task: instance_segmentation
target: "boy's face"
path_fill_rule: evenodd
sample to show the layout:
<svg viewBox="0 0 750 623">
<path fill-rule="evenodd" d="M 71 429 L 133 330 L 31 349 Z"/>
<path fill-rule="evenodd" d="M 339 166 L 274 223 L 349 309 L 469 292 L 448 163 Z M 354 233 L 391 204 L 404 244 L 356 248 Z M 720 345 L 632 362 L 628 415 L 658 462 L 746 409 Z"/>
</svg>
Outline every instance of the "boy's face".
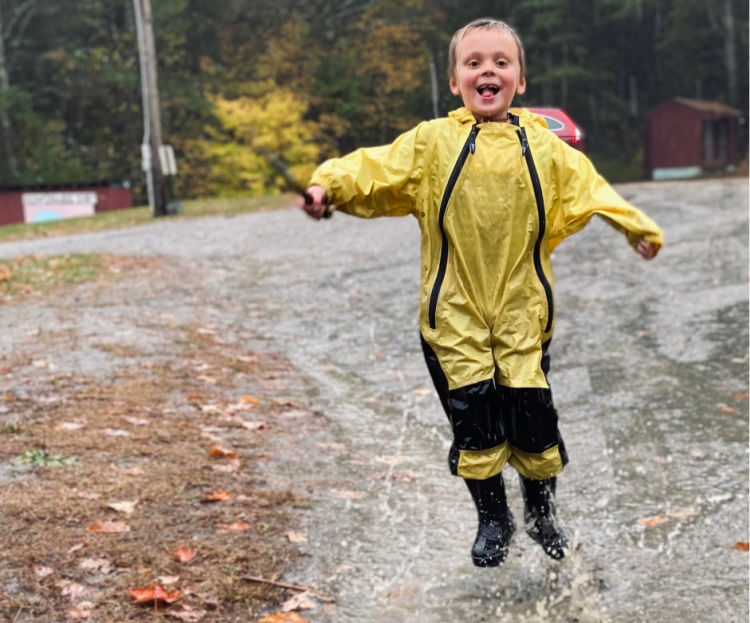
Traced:
<svg viewBox="0 0 750 623">
<path fill-rule="evenodd" d="M 494 28 L 479 28 L 468 31 L 456 46 L 456 69 L 450 81 L 450 87 L 453 94 L 461 96 L 465 107 L 472 111 L 478 121 L 506 121 L 508 110 L 515 94 L 524 94 L 526 86 L 525 78 L 521 78 L 521 73 L 518 47 L 511 33 Z"/>
</svg>

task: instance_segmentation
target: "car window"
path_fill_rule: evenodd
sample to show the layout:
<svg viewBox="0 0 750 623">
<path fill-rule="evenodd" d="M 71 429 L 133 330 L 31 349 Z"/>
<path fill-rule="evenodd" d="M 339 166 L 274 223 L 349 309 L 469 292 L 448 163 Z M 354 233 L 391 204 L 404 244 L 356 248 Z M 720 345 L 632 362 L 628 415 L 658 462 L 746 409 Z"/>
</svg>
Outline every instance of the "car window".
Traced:
<svg viewBox="0 0 750 623">
<path fill-rule="evenodd" d="M 547 124 L 549 130 L 554 131 L 562 130 L 564 128 L 564 124 L 558 120 L 554 118 L 543 114 L 538 115 L 543 117 Z"/>
</svg>

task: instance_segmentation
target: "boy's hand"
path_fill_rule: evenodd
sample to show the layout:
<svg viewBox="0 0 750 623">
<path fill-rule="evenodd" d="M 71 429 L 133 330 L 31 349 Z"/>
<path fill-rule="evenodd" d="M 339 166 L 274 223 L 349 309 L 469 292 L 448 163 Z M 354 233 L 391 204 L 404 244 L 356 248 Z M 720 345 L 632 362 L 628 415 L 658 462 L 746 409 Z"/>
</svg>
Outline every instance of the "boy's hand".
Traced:
<svg viewBox="0 0 750 623">
<path fill-rule="evenodd" d="M 310 216 L 318 220 L 324 217 L 327 212 L 327 198 L 325 188 L 315 185 L 307 188 L 308 201 L 301 195 L 298 200 L 298 206 L 306 212 Z"/>
<path fill-rule="evenodd" d="M 648 260 L 652 259 L 656 256 L 657 250 L 654 244 L 643 239 L 638 242 L 636 249 L 643 258 Z"/>
</svg>

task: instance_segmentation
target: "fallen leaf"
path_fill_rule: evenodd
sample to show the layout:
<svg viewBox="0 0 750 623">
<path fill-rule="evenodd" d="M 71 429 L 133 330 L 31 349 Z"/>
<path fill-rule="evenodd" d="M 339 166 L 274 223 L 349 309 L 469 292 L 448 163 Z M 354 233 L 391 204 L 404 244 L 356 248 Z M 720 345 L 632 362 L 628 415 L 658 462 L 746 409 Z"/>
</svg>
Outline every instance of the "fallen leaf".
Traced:
<svg viewBox="0 0 750 623">
<path fill-rule="evenodd" d="M 717 408 L 720 412 L 728 414 L 733 414 L 735 411 L 735 409 L 723 403 L 718 403 Z"/>
<path fill-rule="evenodd" d="M 169 604 L 181 598 L 181 593 L 177 590 L 167 591 L 160 585 L 157 584 L 150 587 L 144 588 L 135 588 L 129 590 L 129 594 L 134 599 L 137 604 L 144 604 L 156 602 L 161 602 Z"/>
<path fill-rule="evenodd" d="M 213 490 L 206 492 L 202 500 L 204 502 L 211 502 L 228 501 L 233 499 L 233 495 L 222 488 L 218 488 Z"/>
<path fill-rule="evenodd" d="M 243 395 L 241 399 L 241 402 L 245 404 L 257 404 L 260 402 L 260 398 L 259 398 L 255 396 L 247 395 Z"/>
<path fill-rule="evenodd" d="M 76 493 L 76 495 L 78 498 L 90 500 L 96 500 L 101 498 L 101 494 L 96 492 L 88 491 L 81 491 Z"/>
<path fill-rule="evenodd" d="M 421 588 L 419 584 L 415 582 L 409 582 L 393 586 L 388 590 L 387 597 L 394 599 L 407 599 L 417 594 Z"/>
<path fill-rule="evenodd" d="M 83 619 L 88 618 L 91 614 L 96 605 L 91 602 L 85 601 L 74 605 L 74 606 L 69 609 L 68 614 L 71 618 L 76 619 Z"/>
<path fill-rule="evenodd" d="M 86 543 L 79 543 L 69 548 L 68 553 L 74 553 L 82 549 L 86 546 Z"/>
<path fill-rule="evenodd" d="M 395 483 L 398 482 L 415 482 L 419 479 L 418 475 L 412 472 L 404 472 L 406 473 L 394 474 L 391 475 L 391 481 Z"/>
<path fill-rule="evenodd" d="M 281 609 L 282 612 L 289 612 L 299 610 L 313 610 L 317 608 L 317 603 L 310 592 L 307 591 L 298 593 L 293 596 L 282 604 Z"/>
<path fill-rule="evenodd" d="M 308 542 L 308 539 L 306 535 L 302 533 L 290 531 L 290 532 L 285 533 L 290 543 L 294 543 L 299 544 Z"/>
<path fill-rule="evenodd" d="M 102 430 L 102 433 L 110 437 L 126 437 L 130 436 L 130 432 L 122 429 L 115 429 L 107 428 Z"/>
<path fill-rule="evenodd" d="M 238 471 L 240 467 L 240 460 L 236 458 L 231 458 L 228 464 L 224 465 L 216 465 L 212 466 L 213 470 L 226 473 L 234 473 Z"/>
<path fill-rule="evenodd" d="M 105 574 L 109 573 L 111 570 L 111 566 L 109 562 L 106 558 L 95 558 L 86 558 L 80 561 L 79 568 L 85 571 L 98 571 Z"/>
<path fill-rule="evenodd" d="M 333 497 L 340 499 L 344 499 L 353 500 L 360 499 L 364 497 L 365 493 L 360 491 L 344 490 L 340 490 L 334 489 L 330 491 L 330 492 Z"/>
<path fill-rule="evenodd" d="M 221 458 L 222 457 L 236 458 L 237 456 L 236 452 L 219 445 L 215 445 L 208 449 L 208 453 L 212 456 Z"/>
<path fill-rule="evenodd" d="M 137 504 L 137 500 L 132 501 L 128 501 L 116 502 L 108 504 L 108 508 L 128 515 L 134 512 L 135 506 Z"/>
<path fill-rule="evenodd" d="M 418 388 L 413 390 L 412 389 L 412 393 L 417 396 L 425 396 L 433 394 L 433 390 L 429 388 Z"/>
<path fill-rule="evenodd" d="M 749 398 L 750 398 L 750 394 L 747 392 L 741 392 L 733 394 L 733 398 L 737 400 L 745 400 Z"/>
<path fill-rule="evenodd" d="M 180 620 L 187 623 L 197 623 L 205 617 L 206 611 L 193 608 L 189 605 L 183 604 L 180 609 L 171 610 L 165 614 L 169 617 Z"/>
<path fill-rule="evenodd" d="M 667 509 L 665 513 L 668 517 L 679 518 L 683 518 L 697 516 L 699 513 L 695 509 L 687 507 L 679 507 Z"/>
<path fill-rule="evenodd" d="M 196 551 L 191 549 L 181 546 L 175 550 L 174 555 L 179 561 L 185 563 L 190 561 L 196 555 Z"/>
<path fill-rule="evenodd" d="M 178 574 L 173 576 L 158 576 L 157 578 L 161 585 L 166 585 L 175 584 L 179 581 L 180 577 Z"/>
<path fill-rule="evenodd" d="M 98 533 L 115 533 L 130 532 L 130 527 L 125 521 L 101 521 L 99 522 L 95 522 L 89 525 L 87 529 L 89 532 Z"/>
<path fill-rule="evenodd" d="M 190 402 L 201 402 L 203 401 L 203 397 L 201 395 L 195 394 L 191 394 L 186 396 L 186 400 Z"/>
<path fill-rule="evenodd" d="M 212 377 L 207 375 L 198 375 L 196 378 L 201 381 L 211 384 L 215 384 L 218 380 L 214 377 Z"/>
<path fill-rule="evenodd" d="M 124 416 L 123 419 L 127 422 L 135 426 L 144 426 L 150 423 L 148 419 L 128 416 Z"/>
<path fill-rule="evenodd" d="M 48 576 L 53 574 L 55 571 L 53 567 L 41 566 L 38 565 L 33 567 L 33 570 L 36 576 L 40 578 L 48 577 Z"/>
<path fill-rule="evenodd" d="M 734 549 L 741 551 L 746 552 L 750 551 L 750 543 L 748 542 L 738 542 L 734 545 Z"/>
<path fill-rule="evenodd" d="M 637 523 L 645 526 L 649 528 L 655 527 L 665 522 L 669 521 L 669 519 L 662 515 L 658 515 L 650 517 L 637 519 Z"/>
<path fill-rule="evenodd" d="M 220 524 L 218 532 L 222 533 L 226 533 L 232 531 L 243 531 L 249 529 L 250 525 L 247 523 L 242 521 L 238 521 L 231 524 Z"/>
<path fill-rule="evenodd" d="M 73 431 L 78 430 L 84 427 L 85 425 L 84 423 L 76 422 L 63 422 L 57 427 L 61 430 L 68 431 Z"/>
<path fill-rule="evenodd" d="M 31 362 L 34 367 L 43 368 L 52 370 L 56 369 L 56 365 L 46 360 L 35 360 Z"/>
<path fill-rule="evenodd" d="M 140 466 L 129 468 L 123 470 L 123 474 L 130 476 L 141 476 L 145 474 L 144 468 Z"/>
<path fill-rule="evenodd" d="M 263 430 L 267 428 L 267 425 L 265 421 L 248 421 L 237 418 L 240 424 L 243 429 L 252 431 L 255 430 Z"/>
<path fill-rule="evenodd" d="M 287 612 L 285 613 L 267 614 L 257 622 L 259 623 L 309 623 L 309 620 L 294 612 Z"/>
</svg>

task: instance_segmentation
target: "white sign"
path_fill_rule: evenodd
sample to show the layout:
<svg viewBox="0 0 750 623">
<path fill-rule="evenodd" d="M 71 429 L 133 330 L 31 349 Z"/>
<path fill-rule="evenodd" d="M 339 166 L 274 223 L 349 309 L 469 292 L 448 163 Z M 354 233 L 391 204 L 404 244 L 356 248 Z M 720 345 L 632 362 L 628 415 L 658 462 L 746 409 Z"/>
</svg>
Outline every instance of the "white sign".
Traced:
<svg viewBox="0 0 750 623">
<path fill-rule="evenodd" d="M 76 217 L 94 215 L 97 201 L 97 196 L 95 192 L 87 191 L 57 191 L 53 192 L 24 192 L 21 196 L 25 223 L 36 223 Z"/>
</svg>

